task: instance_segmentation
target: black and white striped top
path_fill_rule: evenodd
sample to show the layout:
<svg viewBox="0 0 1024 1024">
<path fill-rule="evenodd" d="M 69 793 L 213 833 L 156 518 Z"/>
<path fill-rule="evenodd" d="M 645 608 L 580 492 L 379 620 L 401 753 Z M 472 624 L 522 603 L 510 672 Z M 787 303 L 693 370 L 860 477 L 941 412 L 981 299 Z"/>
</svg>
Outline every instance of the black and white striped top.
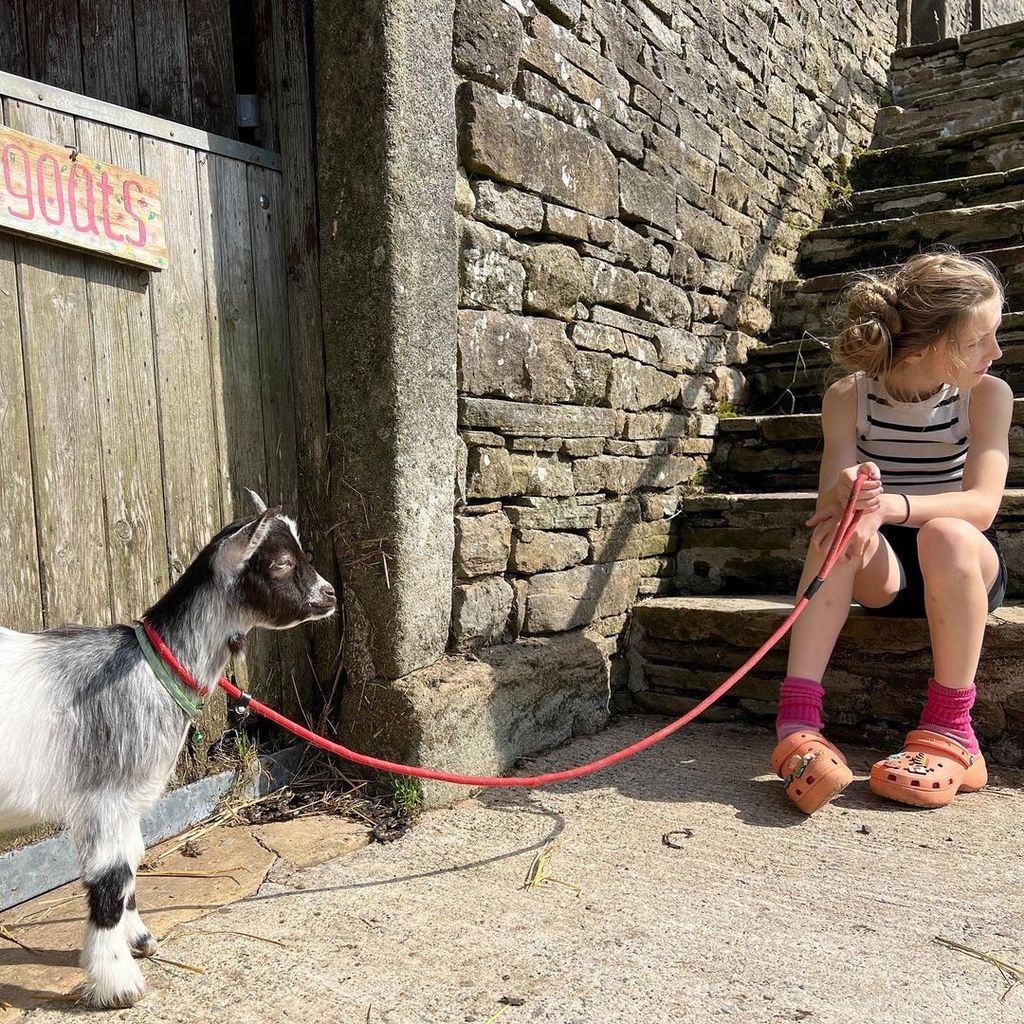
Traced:
<svg viewBox="0 0 1024 1024">
<path fill-rule="evenodd" d="M 858 461 L 873 461 L 879 466 L 884 488 L 894 493 L 930 494 L 961 490 L 964 465 L 969 449 L 969 393 L 946 384 L 937 394 L 918 402 L 902 402 L 891 397 L 881 382 L 859 371 L 856 376 L 858 399 L 857 438 Z"/>
</svg>

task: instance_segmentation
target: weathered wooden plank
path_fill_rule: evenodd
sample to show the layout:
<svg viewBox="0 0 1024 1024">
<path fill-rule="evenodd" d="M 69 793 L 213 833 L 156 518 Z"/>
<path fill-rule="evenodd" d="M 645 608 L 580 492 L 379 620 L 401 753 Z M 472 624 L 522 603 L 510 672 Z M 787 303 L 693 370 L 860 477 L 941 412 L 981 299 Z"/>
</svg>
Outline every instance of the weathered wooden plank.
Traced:
<svg viewBox="0 0 1024 1024">
<path fill-rule="evenodd" d="M 32 452 L 39 537 L 44 620 L 49 625 L 68 621 L 105 622 L 110 616 L 110 593 L 95 387 L 83 257 L 56 247 L 27 241 L 18 245 L 19 289 L 31 424 Z M 73 119 L 23 102 L 9 101 L 5 105 L 6 122 L 19 131 L 56 141 L 76 138 Z"/>
<path fill-rule="evenodd" d="M 282 220 L 283 204 L 280 174 L 252 166 L 248 170 L 248 195 L 261 381 L 261 388 L 267 472 L 267 504 L 280 503 L 293 514 L 297 510 L 298 478 L 296 460 L 295 403 L 292 375 L 292 355 L 288 329 L 288 313 L 282 243 Z"/>
<path fill-rule="evenodd" d="M 164 214 L 169 253 L 167 270 L 151 277 L 150 289 L 155 340 L 159 428 L 163 442 L 166 531 L 172 579 L 176 578 L 223 523 L 216 426 L 212 406 L 211 368 L 205 293 L 196 160 L 194 151 L 159 140 L 142 139 L 143 172 L 161 181 L 165 196 Z"/>
<path fill-rule="evenodd" d="M 0 69 L 17 75 L 28 76 L 29 70 L 27 43 L 25 32 L 25 19 L 24 0 L 1 0 L 0 5 Z"/>
<path fill-rule="evenodd" d="M 259 359 L 246 170 L 244 163 L 198 153 L 204 272 L 207 280 L 207 319 L 209 323 L 215 420 L 219 442 L 222 501 L 226 519 L 240 518 L 254 512 L 245 487 L 265 496 L 267 481 Z M 280 699 L 280 651 L 277 637 L 271 633 L 258 633 L 249 640 L 246 664 L 252 687 L 272 700 Z"/>
<path fill-rule="evenodd" d="M 42 2 L 26 1 L 26 38 L 29 57 L 29 74 L 33 79 L 72 91 L 81 91 L 83 82 L 82 73 L 81 44 L 79 29 L 78 0 L 49 0 Z"/>
<path fill-rule="evenodd" d="M 224 510 L 227 517 L 250 513 L 250 502 L 243 488 L 248 487 L 262 494 L 266 491 L 266 467 L 262 417 L 259 412 L 261 402 L 259 356 L 252 263 L 246 171 L 242 163 L 198 153 L 204 272 L 207 279 L 207 317 L 209 326 L 215 415 L 218 429 Z"/>
<path fill-rule="evenodd" d="M 43 626 L 27 404 L 17 283 L 15 242 L 13 238 L 0 237 L 0 625 L 22 630 L 36 630 Z"/>
<path fill-rule="evenodd" d="M 136 70 L 133 0 L 79 0 L 84 93 L 92 97 L 122 106 L 132 107 L 138 102 L 139 94 Z"/>
<path fill-rule="evenodd" d="M 285 268 L 283 263 L 281 174 L 250 166 L 247 172 L 261 380 L 261 394 L 266 452 L 268 505 L 279 504 L 291 515 L 298 515 L 298 487 L 291 345 L 289 341 Z M 301 710 L 295 693 L 302 694 L 302 704 L 309 708 L 310 643 L 308 629 L 294 629 L 280 634 L 281 681 L 281 704 L 293 715 Z"/>
<path fill-rule="evenodd" d="M 95 357 L 97 396 L 105 486 L 105 503 L 114 617 L 122 622 L 139 615 L 168 587 L 169 579 L 153 342 L 148 272 L 97 258 L 86 259 L 87 291 Z M 139 136 L 83 120 L 77 122 L 81 149 L 131 170 L 142 170 Z"/>
<path fill-rule="evenodd" d="M 328 531 L 331 527 L 324 366 L 317 256 L 317 230 L 314 198 L 317 190 L 314 169 L 305 3 L 301 0 L 274 0 L 272 11 L 278 127 L 282 163 L 283 229 L 288 308 L 288 331 L 291 344 L 296 414 L 296 444 L 299 486 L 299 521 L 320 573 L 330 580 L 337 581 L 335 553 Z M 316 670 L 323 679 L 328 675 L 339 645 L 339 619 L 313 627 Z"/>
<path fill-rule="evenodd" d="M 236 137 L 234 67 L 231 17 L 229 0 L 187 0 L 187 15 L 189 34 L 189 63 L 191 79 L 192 117 L 191 123 L 196 127 L 228 137 Z"/>
<path fill-rule="evenodd" d="M 186 11 L 185 0 L 147 0 L 135 4 L 135 44 L 138 86 L 138 109 L 154 115 L 187 124 L 191 124 L 191 112 Z"/>
<path fill-rule="evenodd" d="M 271 0 L 250 0 L 251 17 L 255 39 L 256 89 L 259 100 L 260 125 L 256 136 L 259 144 L 277 152 L 278 145 L 275 76 L 275 60 Z"/>
</svg>

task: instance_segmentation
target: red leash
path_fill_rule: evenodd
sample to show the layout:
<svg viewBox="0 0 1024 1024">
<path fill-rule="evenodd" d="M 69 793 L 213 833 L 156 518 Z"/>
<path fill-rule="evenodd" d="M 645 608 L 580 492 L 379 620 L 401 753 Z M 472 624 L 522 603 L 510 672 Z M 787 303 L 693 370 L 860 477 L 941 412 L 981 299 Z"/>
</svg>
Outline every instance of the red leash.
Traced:
<svg viewBox="0 0 1024 1024">
<path fill-rule="evenodd" d="M 357 763 L 380 770 L 444 782 L 481 787 L 535 787 L 585 776 L 623 760 L 658 743 L 698 716 L 736 684 L 787 632 L 825 580 L 846 546 L 863 513 L 854 511 L 856 499 L 867 474 L 859 474 L 823 565 L 785 621 L 749 659 L 716 689 L 682 717 L 642 740 L 593 762 L 571 769 L 530 777 L 498 777 L 461 775 L 395 763 L 359 753 L 319 735 L 289 719 L 245 693 L 227 679 L 221 678 L 218 683 L 231 697 L 261 716 L 276 723 L 300 738 L 322 749 Z M 143 625 L 151 642 L 173 671 L 193 690 L 202 692 L 199 683 L 174 655 L 149 623 L 143 619 Z"/>
</svg>

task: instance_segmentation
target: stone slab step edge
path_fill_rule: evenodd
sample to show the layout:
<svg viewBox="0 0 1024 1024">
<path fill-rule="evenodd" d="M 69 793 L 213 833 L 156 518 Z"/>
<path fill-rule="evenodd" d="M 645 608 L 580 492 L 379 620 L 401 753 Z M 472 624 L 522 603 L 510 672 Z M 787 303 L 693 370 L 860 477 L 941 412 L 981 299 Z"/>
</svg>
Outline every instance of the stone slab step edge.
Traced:
<svg viewBox="0 0 1024 1024">
<path fill-rule="evenodd" d="M 771 303 L 773 322 L 767 336 L 771 340 L 789 340 L 809 333 L 827 337 L 836 331 L 842 293 L 862 273 L 884 273 L 894 268 L 892 264 L 861 267 L 857 269 L 819 275 L 782 283 L 775 288 Z M 975 255 L 986 258 L 999 269 L 1004 279 L 1010 309 L 1024 309 L 1024 246 L 1009 246 L 1003 248 L 978 251 Z"/>
<path fill-rule="evenodd" d="M 970 105 L 978 100 L 991 99 L 1012 90 L 1019 78 L 1024 57 L 1024 39 L 1018 51 L 1007 53 L 1005 47 L 1000 50 L 1000 56 L 987 64 L 971 65 L 947 63 L 944 67 L 929 70 L 925 84 L 914 84 L 901 88 L 893 79 L 890 94 L 892 105 L 880 108 L 882 131 L 876 122 L 876 137 L 883 135 L 905 115 L 919 114 L 937 121 L 953 107 Z"/>
<path fill-rule="evenodd" d="M 798 262 L 798 272 L 813 276 L 853 269 L 872 263 L 895 263 L 930 245 L 949 244 L 967 252 L 1019 247 L 1024 241 L 1024 199 L 1012 202 L 956 208 L 853 224 L 834 225 L 809 232 L 801 241 Z"/>
<path fill-rule="evenodd" d="M 675 716 L 693 707 L 759 647 L 794 606 L 791 597 L 657 597 L 639 604 L 633 612 L 631 693 L 639 707 Z M 829 735 L 841 742 L 863 742 L 895 750 L 905 730 L 916 723 L 925 697 L 925 682 L 932 672 L 930 642 L 926 620 L 878 617 L 854 605 L 837 644 L 826 675 L 826 718 Z M 990 616 L 977 675 L 979 694 L 974 710 L 976 727 L 992 763 L 1024 764 L 1024 669 L 1017 654 L 1024 639 L 1024 604 L 1009 602 Z M 709 711 L 711 718 L 751 717 L 769 725 L 776 714 L 779 681 L 786 668 L 785 640 Z"/>
<path fill-rule="evenodd" d="M 719 493 L 689 498 L 680 504 L 678 545 L 674 575 L 664 592 L 694 595 L 768 593 L 792 595 L 797 587 L 811 533 L 805 524 L 815 507 L 816 493 L 808 491 L 728 494 Z M 1009 570 L 1009 596 L 1024 597 L 1024 488 L 1007 489 L 996 522 L 1001 532 L 1001 545 Z"/>
<path fill-rule="evenodd" d="M 892 68 L 894 74 L 921 64 L 922 59 L 944 54 L 968 53 L 999 45 L 1018 37 L 1024 38 L 1024 19 L 1000 25 L 991 26 L 933 42 L 902 47 L 896 50 L 892 57 Z"/>
<path fill-rule="evenodd" d="M 823 228 L 854 225 L 968 206 L 992 205 L 1024 198 L 1024 166 L 1006 171 L 947 179 L 931 182 L 854 192 L 844 204 L 833 206 L 827 211 Z M 900 204 L 912 207 L 901 215 L 898 211 Z M 890 213 L 885 207 L 897 208 Z"/>
<path fill-rule="evenodd" d="M 862 152 L 850 167 L 849 182 L 857 192 L 884 187 L 924 183 L 935 180 L 1001 171 L 1024 165 L 1024 119 L 948 136 L 937 135 L 925 140 Z"/>
</svg>

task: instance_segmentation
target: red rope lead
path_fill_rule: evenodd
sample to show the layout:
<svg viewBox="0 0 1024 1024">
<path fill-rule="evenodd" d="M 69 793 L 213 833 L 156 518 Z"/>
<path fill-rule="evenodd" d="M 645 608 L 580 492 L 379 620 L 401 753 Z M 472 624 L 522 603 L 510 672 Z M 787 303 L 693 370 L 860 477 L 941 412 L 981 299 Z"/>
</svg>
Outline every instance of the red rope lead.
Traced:
<svg viewBox="0 0 1024 1024">
<path fill-rule="evenodd" d="M 585 776 L 622 761 L 660 742 L 691 721 L 713 704 L 750 671 L 786 634 L 843 552 L 861 516 L 853 509 L 866 474 L 861 474 L 856 480 L 851 497 L 819 574 L 785 620 L 758 650 L 717 688 L 686 714 L 646 738 L 595 761 L 571 769 L 529 777 L 498 777 L 462 775 L 401 764 L 361 754 L 315 733 L 284 716 L 253 698 L 247 705 L 251 710 L 319 748 L 359 764 L 380 770 L 444 782 L 481 787 L 513 787 L 532 788 Z M 157 651 L 188 686 L 201 692 L 201 687 L 188 670 L 181 664 L 148 621 L 142 621 L 146 632 Z M 226 679 L 221 678 L 218 685 L 236 700 L 243 696 L 243 691 Z"/>
</svg>

